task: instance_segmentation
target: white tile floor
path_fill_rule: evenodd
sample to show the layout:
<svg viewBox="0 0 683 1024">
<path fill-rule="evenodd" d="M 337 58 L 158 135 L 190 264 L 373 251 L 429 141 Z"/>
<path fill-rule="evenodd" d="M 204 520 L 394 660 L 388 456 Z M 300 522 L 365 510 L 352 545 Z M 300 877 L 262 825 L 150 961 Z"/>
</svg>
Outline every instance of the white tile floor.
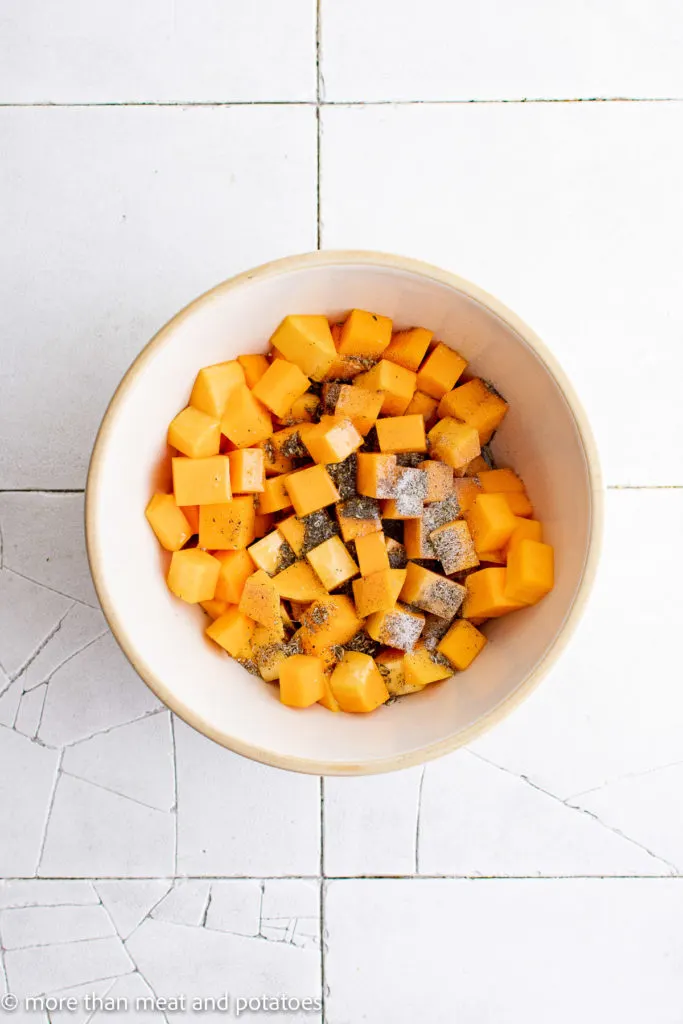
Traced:
<svg viewBox="0 0 683 1024">
<path fill-rule="evenodd" d="M 683 14 L 674 0 L 581 3 L 334 0 L 190 0 L 46 5 L 33 0 L 6 0 L 0 15 L 0 437 L 0 994 L 72 996 L 80 1009 L 13 1013 L 15 1022 L 160 1021 L 197 1015 L 133 1009 L 138 997 L 234 998 L 284 995 L 323 1001 L 324 1010 L 286 1010 L 277 1019 L 334 1024 L 556 1022 L 681 1024 L 683 697 L 678 636 L 682 617 L 683 427 L 680 282 L 683 278 Z M 98 610 L 82 548 L 82 491 L 92 438 L 105 404 L 126 365 L 158 326 L 188 299 L 241 268 L 319 244 L 395 250 L 443 264 L 497 294 L 539 331 L 572 375 L 598 434 L 608 490 L 604 556 L 592 603 L 575 640 L 551 676 L 514 716 L 467 750 L 405 774 L 319 783 L 240 760 L 173 720 L 127 666 Z M 85 1004 L 96 995 L 119 1006 Z"/>
</svg>

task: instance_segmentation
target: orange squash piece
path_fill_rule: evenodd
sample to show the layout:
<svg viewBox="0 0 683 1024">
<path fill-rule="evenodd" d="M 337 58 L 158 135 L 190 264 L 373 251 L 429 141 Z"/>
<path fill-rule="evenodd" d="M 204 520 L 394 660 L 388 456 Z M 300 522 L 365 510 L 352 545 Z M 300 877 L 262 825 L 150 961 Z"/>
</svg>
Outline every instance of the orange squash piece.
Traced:
<svg viewBox="0 0 683 1024">
<path fill-rule="evenodd" d="M 272 579 L 265 571 L 259 569 L 246 580 L 239 604 L 240 611 L 255 622 L 268 627 L 272 627 L 281 622 L 280 609 L 280 597 Z"/>
<path fill-rule="evenodd" d="M 335 416 L 349 419 L 359 434 L 364 437 L 375 423 L 380 413 L 385 395 L 380 391 L 372 391 L 357 385 L 344 384 L 339 387 L 334 409 Z"/>
<path fill-rule="evenodd" d="M 357 478 L 356 485 L 359 494 L 377 499 L 386 498 L 391 498 L 395 493 L 397 474 L 397 460 L 395 454 L 379 454 L 358 452 L 357 457 Z"/>
<path fill-rule="evenodd" d="M 275 575 L 273 581 L 280 597 L 299 602 L 310 602 L 327 596 L 327 589 L 311 566 L 306 561 L 298 561 Z"/>
<path fill-rule="evenodd" d="M 233 657 L 239 657 L 250 641 L 255 629 L 255 623 L 242 613 L 238 608 L 233 607 L 228 609 L 225 613 L 213 621 L 206 629 L 206 634 Z"/>
<path fill-rule="evenodd" d="M 345 651 L 342 659 L 331 674 L 330 681 L 331 690 L 340 707 L 344 711 L 356 713 L 367 713 L 375 709 L 388 700 L 390 694 L 372 657 L 359 652 Z"/>
<path fill-rule="evenodd" d="M 357 557 L 361 574 L 365 577 L 390 568 L 384 533 L 380 531 L 357 538 L 355 542 Z"/>
<path fill-rule="evenodd" d="M 480 453 L 480 445 L 478 433 L 475 429 L 450 417 L 446 417 L 440 420 L 430 431 L 428 436 L 431 450 L 434 457 L 457 470 L 464 467 Z"/>
<path fill-rule="evenodd" d="M 462 671 L 468 667 L 486 645 L 487 639 L 471 622 L 464 618 L 456 620 L 439 643 L 437 648 L 439 652 L 447 658 L 456 669 Z"/>
<path fill-rule="evenodd" d="M 448 678 L 453 674 L 451 669 L 438 661 L 430 650 L 421 643 L 418 643 L 413 651 L 406 652 L 404 656 L 404 672 L 406 684 L 413 690 L 419 690 L 432 683 Z"/>
<path fill-rule="evenodd" d="M 419 463 L 417 468 L 425 472 L 427 480 L 427 493 L 424 500 L 428 503 L 444 500 L 454 492 L 453 484 L 454 476 L 452 467 L 442 462 L 434 460 L 426 460 Z"/>
<path fill-rule="evenodd" d="M 457 499 L 461 515 L 472 508 L 477 497 L 482 492 L 477 478 L 460 478 L 456 477 L 453 481 L 453 491 Z"/>
<path fill-rule="evenodd" d="M 295 400 L 301 397 L 308 389 L 310 382 L 308 377 L 293 363 L 283 359 L 275 359 L 269 366 L 263 375 L 252 388 L 252 394 L 276 416 L 283 417 L 291 408 Z"/>
<path fill-rule="evenodd" d="M 231 550 L 248 547 L 254 539 L 254 526 L 255 510 L 253 496 L 248 495 L 233 498 L 230 502 L 200 506 L 199 537 L 199 547 L 208 549 Z"/>
<path fill-rule="evenodd" d="M 248 549 L 250 555 L 256 566 L 273 576 L 280 570 L 283 557 L 288 553 L 291 559 L 291 553 L 283 535 L 277 530 L 273 530 L 266 536 L 252 543 Z"/>
<path fill-rule="evenodd" d="M 530 517 L 534 515 L 534 510 L 526 492 L 521 493 L 517 492 L 505 492 L 503 495 L 509 508 L 515 516 L 522 517 Z"/>
<path fill-rule="evenodd" d="M 467 362 L 458 352 L 439 342 L 425 360 L 419 370 L 417 377 L 417 388 L 431 396 L 438 399 L 451 389 L 467 366 Z"/>
<path fill-rule="evenodd" d="M 380 448 L 383 453 L 401 453 L 426 451 L 427 447 L 423 417 L 417 413 L 403 416 L 398 415 L 377 421 L 376 428 Z"/>
<path fill-rule="evenodd" d="M 286 509 L 292 506 L 292 502 L 287 487 L 287 482 L 292 474 L 288 473 L 284 473 L 274 477 L 267 477 L 264 483 L 264 487 L 258 498 L 258 507 L 260 513 L 272 513 Z"/>
<path fill-rule="evenodd" d="M 394 334 L 389 345 L 384 352 L 384 358 L 396 363 L 411 371 L 417 371 L 426 353 L 434 333 L 422 327 L 417 327 L 407 330 L 399 331 Z"/>
<path fill-rule="evenodd" d="M 253 573 L 256 567 L 247 550 L 243 548 L 235 551 L 215 551 L 214 556 L 220 563 L 220 569 L 216 587 L 215 598 L 224 601 L 229 604 L 238 604 L 242 594 L 246 581 Z"/>
<path fill-rule="evenodd" d="M 245 382 L 250 389 L 254 387 L 264 374 L 270 365 L 268 360 L 264 354 L 246 354 L 238 357 L 237 361 L 242 368 Z"/>
<path fill-rule="evenodd" d="M 354 580 L 352 585 L 355 605 L 358 614 L 362 619 L 380 612 L 387 612 L 393 609 L 406 579 L 406 569 L 394 569 L 386 568 L 358 580 Z"/>
<path fill-rule="evenodd" d="M 220 420 L 223 414 L 229 396 L 233 388 L 238 384 L 245 382 L 245 374 L 238 361 L 231 360 L 202 368 L 198 373 L 194 383 L 189 401 L 189 405 L 214 418 Z"/>
<path fill-rule="evenodd" d="M 504 547 L 505 553 L 509 555 L 510 549 L 522 540 L 527 539 L 538 541 L 542 541 L 542 525 L 539 521 L 516 516 L 516 524 L 515 529 Z"/>
<path fill-rule="evenodd" d="M 344 543 L 348 543 L 362 537 L 382 530 L 382 524 L 379 514 L 364 518 L 348 513 L 354 510 L 347 502 L 340 502 L 336 505 L 335 512 Z"/>
<path fill-rule="evenodd" d="M 392 322 L 390 318 L 359 309 L 352 309 L 341 327 L 337 348 L 339 354 L 349 356 L 360 356 L 368 358 L 376 358 L 382 354 L 391 341 Z"/>
<path fill-rule="evenodd" d="M 310 425 L 303 438 L 305 446 L 315 462 L 322 465 L 342 462 L 363 444 L 363 438 L 349 418 L 338 416 L 324 416 L 318 425 Z"/>
<path fill-rule="evenodd" d="M 439 416 L 454 417 L 477 429 L 482 445 L 488 443 L 494 431 L 501 423 L 508 409 L 508 404 L 479 378 L 475 378 L 451 391 L 442 398 L 439 407 Z"/>
<path fill-rule="evenodd" d="M 182 509 L 178 507 L 172 494 L 166 494 L 156 493 L 149 502 L 145 511 L 145 515 L 162 547 L 169 551 L 175 551 L 180 550 L 193 534 L 191 526 Z"/>
<path fill-rule="evenodd" d="M 472 537 L 467 522 L 463 520 L 456 520 L 439 527 L 430 533 L 430 540 L 434 550 L 442 565 L 444 572 L 449 575 L 477 567 L 480 559 L 477 555 Z"/>
<path fill-rule="evenodd" d="M 263 449 L 255 448 L 243 448 L 228 453 L 230 468 L 231 487 L 234 494 L 258 493 L 263 491 L 265 482 L 265 461 Z"/>
<path fill-rule="evenodd" d="M 416 389 L 416 374 L 383 358 L 370 370 L 354 378 L 353 386 L 359 386 L 372 391 L 380 391 L 384 393 L 381 411 L 385 416 L 401 416 L 405 411 L 411 400 Z"/>
<path fill-rule="evenodd" d="M 173 551 L 167 578 L 167 584 L 172 593 L 186 602 L 197 603 L 210 600 L 214 598 L 220 567 L 219 561 L 208 553 L 197 548 Z"/>
<path fill-rule="evenodd" d="M 479 570 L 468 575 L 465 579 L 466 596 L 462 608 L 462 617 L 468 619 L 479 619 L 494 618 L 525 607 L 523 602 L 506 597 L 505 593 L 506 585 L 507 569 L 503 567 L 492 567 Z"/>
<path fill-rule="evenodd" d="M 254 396 L 245 384 L 238 384 L 231 390 L 220 425 L 222 433 L 238 448 L 254 446 L 268 438 L 272 432 L 272 421 L 269 411 Z"/>
<path fill-rule="evenodd" d="M 552 590 L 554 583 L 554 554 L 552 546 L 535 540 L 523 539 L 512 547 L 508 556 L 505 598 L 530 604 L 535 603 Z"/>
<path fill-rule="evenodd" d="M 405 415 L 419 414 L 423 416 L 425 429 L 430 429 L 437 422 L 438 416 L 438 401 L 423 392 L 416 390 L 410 402 L 405 411 Z"/>
<path fill-rule="evenodd" d="M 474 542 L 476 553 L 499 550 L 509 540 L 516 526 L 515 517 L 509 507 L 505 495 L 480 493 L 476 498 L 473 506 L 468 512 L 466 517 Z"/>
<path fill-rule="evenodd" d="M 227 611 L 229 606 L 227 602 L 215 598 L 205 601 L 199 602 L 202 608 L 210 617 L 213 620 L 217 619 Z"/>
<path fill-rule="evenodd" d="M 301 555 L 304 547 L 306 531 L 305 523 L 298 519 L 296 516 L 292 515 L 277 524 L 277 528 L 282 534 L 287 541 L 297 557 Z"/>
<path fill-rule="evenodd" d="M 303 708 L 308 707 L 323 699 L 325 694 L 324 669 L 322 660 L 318 657 L 307 655 L 292 655 L 284 660 L 281 665 L 279 674 L 281 702 L 292 707 Z"/>
<path fill-rule="evenodd" d="M 400 593 L 401 601 L 445 619 L 452 619 L 458 612 L 466 593 L 465 588 L 459 584 L 412 562 L 408 562 L 406 578 Z"/>
<path fill-rule="evenodd" d="M 335 645 L 347 643 L 360 629 L 363 624 L 356 612 L 353 602 L 346 595 L 330 595 L 312 603 L 302 615 L 301 628 L 297 635 L 305 653 L 321 654 Z"/>
<path fill-rule="evenodd" d="M 337 536 L 333 536 L 307 552 L 306 557 L 326 589 L 332 591 L 351 578 L 358 575 L 359 569 L 341 539 Z"/>
<path fill-rule="evenodd" d="M 305 516 L 340 500 L 340 496 L 329 474 L 323 465 L 315 465 L 285 476 L 285 487 L 293 505 L 297 516 Z"/>
<path fill-rule="evenodd" d="M 174 494 L 176 502 L 179 506 L 214 504 L 229 501 L 232 496 L 230 481 L 229 458 L 223 455 L 217 455 L 212 457 L 197 459 L 180 456 L 172 458 L 172 467 Z"/>
<path fill-rule="evenodd" d="M 414 612 L 402 605 L 397 603 L 393 609 L 373 614 L 366 620 L 365 627 L 368 634 L 376 641 L 391 647 L 405 651 L 412 650 L 424 627 L 425 619 L 423 615 Z"/>
<path fill-rule="evenodd" d="M 193 458 L 203 458 L 218 455 L 220 447 L 220 421 L 189 405 L 175 417 L 169 426 L 168 433 L 168 443 L 184 455 Z"/>
<path fill-rule="evenodd" d="M 322 380 L 331 365 L 337 357 L 337 354 L 327 318 L 319 315 L 294 315 L 285 317 L 271 338 L 271 345 L 287 360 L 298 366 L 302 373 L 316 381 Z"/>
<path fill-rule="evenodd" d="M 524 483 L 513 470 L 506 468 L 492 470 L 489 469 L 479 472 L 478 476 L 482 489 L 485 493 L 525 493 L 525 488 Z"/>
</svg>

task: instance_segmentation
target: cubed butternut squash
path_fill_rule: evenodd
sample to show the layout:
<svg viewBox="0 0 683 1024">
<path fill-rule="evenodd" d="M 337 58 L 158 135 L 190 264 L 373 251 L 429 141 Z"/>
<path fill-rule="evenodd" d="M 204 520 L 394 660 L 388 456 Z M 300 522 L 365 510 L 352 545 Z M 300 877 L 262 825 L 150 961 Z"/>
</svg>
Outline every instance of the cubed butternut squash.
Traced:
<svg viewBox="0 0 683 1024">
<path fill-rule="evenodd" d="M 229 606 L 227 602 L 214 598 L 209 600 L 199 602 L 202 608 L 209 616 L 213 620 L 217 619 L 227 611 Z"/>
<path fill-rule="evenodd" d="M 516 526 L 515 518 L 506 501 L 506 496 L 499 494 L 488 494 L 482 493 L 477 496 L 471 509 L 467 512 L 466 519 L 472 535 L 477 553 L 498 550 L 508 541 Z"/>
<path fill-rule="evenodd" d="M 383 454 L 358 452 L 357 457 L 357 476 L 356 485 L 359 494 L 378 499 L 394 497 L 397 475 L 397 460 L 395 454 Z"/>
<path fill-rule="evenodd" d="M 180 456 L 172 458 L 172 469 L 174 494 L 177 505 L 182 506 L 216 504 L 229 501 L 232 496 L 230 480 L 229 458 L 224 455 L 218 455 L 207 458 L 196 459 Z"/>
<path fill-rule="evenodd" d="M 285 538 L 297 557 L 301 556 L 304 548 L 306 533 L 306 529 L 305 522 L 293 515 L 277 523 L 277 528 Z"/>
<path fill-rule="evenodd" d="M 439 415 L 456 418 L 477 429 L 482 445 L 488 443 L 494 431 L 501 423 L 507 411 L 508 405 L 499 395 L 494 392 L 480 378 L 475 378 L 445 394 L 439 405 Z"/>
<path fill-rule="evenodd" d="M 359 569 L 342 541 L 338 536 L 334 536 L 308 551 L 306 557 L 325 587 L 329 591 L 333 590 L 359 573 Z"/>
<path fill-rule="evenodd" d="M 249 546 L 248 550 L 251 557 L 257 567 L 264 570 L 268 575 L 273 576 L 287 566 L 288 562 L 292 562 L 293 554 L 283 535 L 277 530 L 273 530 L 266 536 L 256 541 Z"/>
<path fill-rule="evenodd" d="M 177 504 L 173 495 L 156 493 L 146 507 L 145 514 L 147 519 L 162 547 L 169 551 L 179 551 L 194 533 L 183 511 Z"/>
<path fill-rule="evenodd" d="M 239 356 L 237 360 L 243 371 L 245 381 L 250 390 L 254 387 L 264 374 L 270 365 L 268 360 L 264 354 L 248 354 Z"/>
<path fill-rule="evenodd" d="M 292 707 L 302 708 L 309 707 L 323 698 L 325 693 L 324 674 L 323 663 L 320 658 L 309 655 L 296 654 L 285 659 L 280 666 L 279 678 L 280 686 L 280 699 L 282 703 Z"/>
<path fill-rule="evenodd" d="M 426 495 L 424 500 L 429 503 L 444 500 L 452 494 L 454 489 L 453 485 L 454 475 L 452 467 L 440 461 L 434 460 L 426 460 L 418 463 L 418 468 L 426 474 Z"/>
<path fill-rule="evenodd" d="M 319 654 L 336 645 L 347 643 L 359 630 L 363 624 L 357 614 L 353 602 L 346 595 L 330 595 L 312 603 L 303 614 L 301 621 L 301 628 L 298 634 L 303 650 L 307 653 Z"/>
<path fill-rule="evenodd" d="M 439 399 L 452 388 L 466 367 L 468 363 L 458 352 L 439 342 L 423 362 L 417 374 L 417 389 L 435 398 Z"/>
<path fill-rule="evenodd" d="M 313 315 L 294 315 L 285 317 L 271 338 L 271 345 L 287 360 L 298 366 L 302 373 L 316 381 L 321 381 L 336 358 L 337 354 L 327 318 L 323 316 Z"/>
<path fill-rule="evenodd" d="M 385 395 L 380 391 L 373 391 L 360 386 L 343 384 L 338 388 L 334 405 L 334 416 L 350 419 L 358 433 L 364 437 L 375 423 L 379 416 Z"/>
<path fill-rule="evenodd" d="M 410 402 L 405 411 L 405 415 L 419 414 L 422 415 L 426 429 L 430 429 L 436 422 L 438 418 L 438 401 L 423 392 L 416 390 Z"/>
<path fill-rule="evenodd" d="M 391 647 L 405 651 L 412 650 L 417 642 L 424 627 L 425 619 L 423 615 L 412 611 L 406 607 L 397 603 L 393 609 L 375 613 L 366 620 L 365 627 L 368 634 L 376 641 Z"/>
<path fill-rule="evenodd" d="M 305 516 L 326 506 L 339 501 L 339 494 L 330 476 L 323 465 L 315 465 L 285 476 L 285 487 L 297 516 Z"/>
<path fill-rule="evenodd" d="M 256 567 L 247 549 L 242 549 L 231 551 L 215 551 L 214 555 L 220 563 L 220 570 L 216 587 L 215 598 L 230 604 L 238 604 L 240 599 L 247 579 L 255 572 Z"/>
<path fill-rule="evenodd" d="M 198 373 L 193 386 L 190 398 L 189 405 L 215 419 L 221 420 L 230 393 L 236 385 L 245 382 L 245 374 L 238 361 L 231 360 L 202 368 Z"/>
<path fill-rule="evenodd" d="M 372 657 L 359 652 L 345 651 L 344 656 L 332 673 L 330 680 L 331 690 L 340 707 L 344 711 L 356 713 L 366 713 L 375 709 L 388 700 L 390 694 Z"/>
<path fill-rule="evenodd" d="M 390 318 L 370 312 L 354 308 L 348 315 L 341 327 L 337 349 L 341 355 L 376 358 L 382 354 L 391 341 L 392 322 Z"/>
<path fill-rule="evenodd" d="M 197 603 L 214 599 L 220 568 L 218 560 L 208 553 L 197 548 L 173 551 L 167 578 L 167 584 L 172 593 L 186 602 Z"/>
<path fill-rule="evenodd" d="M 259 569 L 246 580 L 239 604 L 240 611 L 255 622 L 268 627 L 274 626 L 281 621 L 280 610 L 280 596 L 272 579 L 265 571 Z"/>
<path fill-rule="evenodd" d="M 387 648 L 376 656 L 375 661 L 380 673 L 391 696 L 401 696 L 423 690 L 425 684 L 407 683 L 405 673 L 405 652 Z"/>
<path fill-rule="evenodd" d="M 554 583 L 554 552 L 552 546 L 535 540 L 523 539 L 511 548 L 508 557 L 505 591 L 505 598 L 530 604 L 535 603 L 552 590 Z"/>
<path fill-rule="evenodd" d="M 322 465 L 342 462 L 362 445 L 363 438 L 349 418 L 338 416 L 323 416 L 319 424 L 310 425 L 303 438 L 305 446 L 315 462 Z"/>
<path fill-rule="evenodd" d="M 184 408 L 172 421 L 168 430 L 168 443 L 184 455 L 193 458 L 203 458 L 218 455 L 220 447 L 220 421 L 191 406 Z"/>
<path fill-rule="evenodd" d="M 515 517 L 531 517 L 535 512 L 526 492 L 505 492 L 503 495 L 507 504 Z"/>
<path fill-rule="evenodd" d="M 465 588 L 459 584 L 412 562 L 408 562 L 406 578 L 399 596 L 404 602 L 445 619 L 451 619 L 457 614 L 466 594 Z"/>
<path fill-rule="evenodd" d="M 233 498 L 230 502 L 200 506 L 199 537 L 199 546 L 208 549 L 233 550 L 248 547 L 254 539 L 254 526 L 255 510 L 253 497 L 248 495 Z"/>
<path fill-rule="evenodd" d="M 480 447 L 479 436 L 476 429 L 451 417 L 447 417 L 440 420 L 430 431 L 428 437 L 432 456 L 457 470 L 462 468 L 480 453 Z"/>
<path fill-rule="evenodd" d="M 418 643 L 413 650 L 405 653 L 404 660 L 404 673 L 406 683 L 415 689 L 420 689 L 429 684 L 448 678 L 453 674 L 451 669 L 448 665 L 444 665 L 424 644 Z"/>
<path fill-rule="evenodd" d="M 539 521 L 516 516 L 516 524 L 515 528 L 503 550 L 508 554 L 511 548 L 524 539 L 539 541 L 543 541 L 542 529 L 542 525 Z"/>
<path fill-rule="evenodd" d="M 263 450 L 258 448 L 243 448 L 228 453 L 230 468 L 231 487 L 234 494 L 259 493 L 263 491 L 265 482 L 265 460 Z"/>
<path fill-rule="evenodd" d="M 427 450 L 424 421 L 422 415 L 416 414 L 402 416 L 398 415 L 378 420 L 376 426 L 378 440 L 381 452 L 386 453 L 393 453 L 422 452 Z"/>
<path fill-rule="evenodd" d="M 411 371 L 417 371 L 426 353 L 434 333 L 422 327 L 416 327 L 411 329 L 399 331 L 393 334 L 390 343 L 383 353 L 385 358 Z"/>
<path fill-rule="evenodd" d="M 356 539 L 355 543 L 360 572 L 365 577 L 390 568 L 389 558 L 386 546 L 384 533 L 380 531 Z"/>
<path fill-rule="evenodd" d="M 467 668 L 483 649 L 488 639 L 467 619 L 462 618 L 455 621 L 438 645 L 437 649 L 457 670 L 461 671 Z"/>
<path fill-rule="evenodd" d="M 309 378 L 293 363 L 285 359 L 276 358 L 252 388 L 252 394 L 276 416 L 283 417 L 289 412 L 295 400 L 299 398 L 307 391 L 310 384 Z"/>
<path fill-rule="evenodd" d="M 508 468 L 502 468 L 493 470 L 489 469 L 479 472 L 478 476 L 482 489 L 486 493 L 525 493 L 525 488 L 524 483 L 514 471 Z"/>
<path fill-rule="evenodd" d="M 385 568 L 358 580 L 354 580 L 352 585 L 355 605 L 358 615 L 362 618 L 366 618 L 378 612 L 387 612 L 392 610 L 395 606 L 406 577 L 406 569 L 397 569 Z"/>
<path fill-rule="evenodd" d="M 353 499 L 348 501 L 337 503 L 335 510 L 342 538 L 346 544 L 355 540 L 359 537 L 381 531 L 382 527 L 379 511 L 379 504 L 372 499 L 359 500 Z"/>
<path fill-rule="evenodd" d="M 263 404 L 257 400 L 245 384 L 238 384 L 230 392 L 220 424 L 221 431 L 236 448 L 255 446 L 269 437 L 272 432 L 272 420 L 269 412 Z"/>
<path fill-rule="evenodd" d="M 287 482 L 292 473 L 284 473 L 278 476 L 266 477 L 263 490 L 258 496 L 258 508 L 260 513 L 273 513 L 292 507 L 292 502 L 287 487 Z"/>
<path fill-rule="evenodd" d="M 297 602 L 310 602 L 327 596 L 327 589 L 311 566 L 306 562 L 300 560 L 275 575 L 273 580 L 280 597 Z"/>
<path fill-rule="evenodd" d="M 456 520 L 439 527 L 430 533 L 430 541 L 445 573 L 449 575 L 477 567 L 480 560 L 475 549 L 474 542 L 466 520 Z"/>
<path fill-rule="evenodd" d="M 221 616 L 212 622 L 206 629 L 206 634 L 233 657 L 238 657 L 250 641 L 255 629 L 255 623 L 235 607 L 231 607 Z"/>
<path fill-rule="evenodd" d="M 385 416 L 402 416 L 411 400 L 416 389 L 416 374 L 395 363 L 382 359 L 370 370 L 354 378 L 353 386 L 360 386 L 367 390 L 383 392 L 384 396 L 381 411 Z"/>
<path fill-rule="evenodd" d="M 466 596 L 462 606 L 462 617 L 466 619 L 479 619 L 496 618 L 527 606 L 522 602 L 505 596 L 507 571 L 506 567 L 491 567 L 478 570 L 469 574 L 465 579 Z"/>
</svg>

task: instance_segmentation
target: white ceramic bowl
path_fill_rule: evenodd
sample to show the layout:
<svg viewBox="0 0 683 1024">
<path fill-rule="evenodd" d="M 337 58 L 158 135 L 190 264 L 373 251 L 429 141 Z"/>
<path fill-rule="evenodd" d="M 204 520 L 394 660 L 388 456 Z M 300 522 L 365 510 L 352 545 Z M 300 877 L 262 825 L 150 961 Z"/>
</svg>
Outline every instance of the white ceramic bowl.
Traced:
<svg viewBox="0 0 683 1024">
<path fill-rule="evenodd" d="M 592 583 L 601 533 L 601 484 L 596 451 L 583 412 L 565 376 L 543 344 L 514 314 L 476 287 L 440 269 L 403 258 L 367 252 L 319 252 L 277 261 L 235 277 L 195 300 L 156 335 L 127 372 L 106 413 L 94 448 L 87 485 L 86 526 L 90 565 L 101 604 L 115 636 L 136 670 L 163 702 L 188 723 L 230 749 L 271 765 L 310 773 L 352 775 L 398 769 L 434 758 L 467 742 L 508 713 L 532 690 L 559 654 L 577 620 Z M 463 354 L 475 372 L 493 381 L 511 405 L 492 447 L 500 463 L 513 465 L 524 479 L 548 541 L 556 547 L 556 589 L 537 605 L 486 625 L 490 643 L 468 671 L 368 715 L 331 714 L 318 705 L 303 712 L 280 704 L 276 687 L 254 678 L 202 636 L 207 619 L 201 609 L 179 602 L 165 587 L 166 558 L 142 514 L 153 489 L 171 481 L 165 446 L 166 425 L 185 403 L 198 368 L 248 352 L 263 352 L 275 327 L 288 312 L 340 314 L 354 306 L 389 315 L 398 326 L 424 325 Z"/>
</svg>

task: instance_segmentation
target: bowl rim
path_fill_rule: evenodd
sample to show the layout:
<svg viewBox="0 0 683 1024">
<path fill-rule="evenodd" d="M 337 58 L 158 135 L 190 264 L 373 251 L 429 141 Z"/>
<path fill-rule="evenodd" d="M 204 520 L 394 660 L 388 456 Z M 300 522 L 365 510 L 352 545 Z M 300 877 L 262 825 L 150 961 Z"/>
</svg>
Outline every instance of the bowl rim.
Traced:
<svg viewBox="0 0 683 1024">
<path fill-rule="evenodd" d="M 355 776 L 384 773 L 423 764 L 467 745 L 510 714 L 540 683 L 569 642 L 586 607 L 596 574 L 603 531 L 604 494 L 598 451 L 585 411 L 563 369 L 538 335 L 499 300 L 471 282 L 437 266 L 408 257 L 369 250 L 320 250 L 276 259 L 240 273 L 212 287 L 182 308 L 153 336 L 130 365 L 108 403 L 94 443 L 88 470 L 85 497 L 85 531 L 87 559 L 100 605 L 115 639 L 136 672 L 168 709 L 193 728 L 228 749 L 263 764 L 307 774 L 329 776 Z M 373 760 L 334 763 L 291 755 L 275 754 L 216 728 L 180 702 L 142 659 L 123 627 L 101 571 L 96 542 L 97 497 L 106 442 L 130 387 L 149 359 L 179 325 L 203 305 L 245 283 L 270 278 L 308 268 L 359 264 L 411 273 L 459 291 L 488 309 L 528 344 L 558 386 L 574 418 L 584 451 L 590 484 L 590 514 L 588 547 L 579 584 L 561 627 L 536 666 L 505 699 L 460 733 L 403 754 Z"/>
</svg>

